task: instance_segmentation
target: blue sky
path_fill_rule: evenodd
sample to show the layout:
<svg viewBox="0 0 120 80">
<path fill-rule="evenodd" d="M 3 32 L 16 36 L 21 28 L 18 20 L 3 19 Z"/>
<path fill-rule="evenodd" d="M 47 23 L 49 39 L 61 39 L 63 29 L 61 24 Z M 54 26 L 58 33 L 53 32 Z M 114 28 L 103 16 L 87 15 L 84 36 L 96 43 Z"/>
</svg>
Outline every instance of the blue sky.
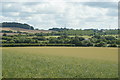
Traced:
<svg viewBox="0 0 120 80">
<path fill-rule="evenodd" d="M 106 29 L 110 28 L 114 29 L 115 27 L 117 30 L 118 26 L 118 3 L 116 2 L 110 2 L 104 1 L 106 2 L 100 2 L 96 1 L 92 2 L 88 1 L 89 2 L 75 2 L 71 1 L 71 2 L 61 0 L 60 2 L 52 1 L 51 2 L 49 1 L 43 2 L 45 1 L 39 2 L 32 1 L 27 2 L 21 1 L 23 2 L 16 2 L 12 0 L 13 1 L 5 2 L 5 1 L 0 3 L 1 5 L 2 3 L 2 11 L 1 9 L 2 14 L 0 17 L 2 22 L 16 22 L 27 23 L 35 27 L 36 28 L 43 29 L 47 29 L 55 27 L 64 27 L 78 29 L 86 29 L 90 28 L 101 29 Z"/>
</svg>

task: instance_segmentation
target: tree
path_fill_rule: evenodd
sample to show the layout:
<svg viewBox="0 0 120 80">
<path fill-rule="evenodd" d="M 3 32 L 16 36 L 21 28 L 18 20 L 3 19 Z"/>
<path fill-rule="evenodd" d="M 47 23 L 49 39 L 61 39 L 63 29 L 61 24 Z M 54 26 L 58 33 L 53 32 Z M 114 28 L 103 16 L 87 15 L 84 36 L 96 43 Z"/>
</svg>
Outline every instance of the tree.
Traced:
<svg viewBox="0 0 120 80">
<path fill-rule="evenodd" d="M 106 47 L 107 45 L 105 42 L 101 41 L 101 42 L 96 44 L 95 46 L 98 47 Z"/>
<path fill-rule="evenodd" d="M 92 37 L 95 38 L 100 39 L 101 37 L 101 36 L 97 34 Z"/>
<path fill-rule="evenodd" d="M 15 43 L 15 41 L 14 40 L 10 40 L 9 43 Z"/>
<path fill-rule="evenodd" d="M 57 39 L 52 37 L 49 38 L 49 43 L 57 43 Z"/>
<path fill-rule="evenodd" d="M 107 47 L 117 47 L 117 44 L 111 44 Z"/>
<path fill-rule="evenodd" d="M 86 39 L 82 37 L 78 37 L 80 41 L 82 41 Z"/>
<path fill-rule="evenodd" d="M 71 41 L 72 44 L 78 44 L 80 41 L 78 37 L 74 37 L 76 38 L 72 38 Z"/>
<path fill-rule="evenodd" d="M 108 40 L 116 40 L 116 38 L 112 36 L 106 36 L 105 39 Z"/>
<path fill-rule="evenodd" d="M 7 34 L 5 33 L 3 33 L 3 36 L 7 36 Z"/>
<path fill-rule="evenodd" d="M 33 37 L 32 39 L 44 41 L 46 40 L 46 38 L 42 36 L 38 36 L 40 37 Z"/>
<path fill-rule="evenodd" d="M 59 37 L 58 38 L 58 39 L 62 39 L 69 38 L 67 35 L 63 35 Z"/>
<path fill-rule="evenodd" d="M 83 46 L 85 47 L 89 46 L 93 46 L 93 42 L 92 44 L 89 40 L 84 40 L 79 42 L 75 45 L 79 46 Z"/>
</svg>

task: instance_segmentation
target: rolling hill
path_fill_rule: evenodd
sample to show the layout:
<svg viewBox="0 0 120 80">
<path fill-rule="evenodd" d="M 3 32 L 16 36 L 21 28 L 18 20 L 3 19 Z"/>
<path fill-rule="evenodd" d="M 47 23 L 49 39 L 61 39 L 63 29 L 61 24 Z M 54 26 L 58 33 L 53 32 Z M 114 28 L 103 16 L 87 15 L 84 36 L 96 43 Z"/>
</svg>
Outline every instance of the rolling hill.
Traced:
<svg viewBox="0 0 120 80">
<path fill-rule="evenodd" d="M 16 32 L 21 32 L 24 33 L 22 32 L 31 33 L 42 33 L 40 32 L 45 33 L 50 33 L 54 31 L 50 30 L 35 30 L 34 27 L 31 26 L 27 24 L 18 23 L 14 22 L 2 22 L 4 23 L 0 23 L 0 32 L 5 31 L 13 31 L 11 33 L 7 33 L 8 35 L 17 34 L 19 34 Z M 0 33 L 0 34 L 4 34 L 2 33 Z"/>
<path fill-rule="evenodd" d="M 2 28 L 7 27 L 12 27 L 21 28 L 25 29 L 34 30 L 34 27 L 29 25 L 29 24 L 24 23 L 23 25 L 23 23 L 11 22 L 2 22 L 4 23 L 0 23 L 0 27 L 4 27 Z"/>
</svg>

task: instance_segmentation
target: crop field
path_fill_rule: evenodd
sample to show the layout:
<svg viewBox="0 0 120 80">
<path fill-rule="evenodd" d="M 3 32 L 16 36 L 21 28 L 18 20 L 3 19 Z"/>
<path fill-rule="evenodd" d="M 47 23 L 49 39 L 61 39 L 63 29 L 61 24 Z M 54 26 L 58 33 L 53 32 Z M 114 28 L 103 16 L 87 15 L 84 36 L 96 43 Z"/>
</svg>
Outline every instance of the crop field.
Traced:
<svg viewBox="0 0 120 80">
<path fill-rule="evenodd" d="M 2 54 L 2 74 L 4 78 L 117 78 L 118 76 L 118 49 L 116 48 L 108 48 L 86 47 L 3 47 L 2 50 L 3 51 Z"/>
</svg>

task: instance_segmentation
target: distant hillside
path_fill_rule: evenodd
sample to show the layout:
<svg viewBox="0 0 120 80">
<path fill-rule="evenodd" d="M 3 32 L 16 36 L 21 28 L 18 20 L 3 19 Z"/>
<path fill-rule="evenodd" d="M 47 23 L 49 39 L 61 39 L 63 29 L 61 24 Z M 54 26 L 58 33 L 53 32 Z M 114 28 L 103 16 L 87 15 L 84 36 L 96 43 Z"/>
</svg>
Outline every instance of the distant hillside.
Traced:
<svg viewBox="0 0 120 80">
<path fill-rule="evenodd" d="M 55 31 L 45 30 L 32 30 L 20 28 L 12 27 L 3 27 L 5 28 L 1 27 L 0 28 L 0 36 L 4 34 L 2 33 L 6 33 L 8 35 L 18 35 L 20 31 L 21 32 L 22 32 L 23 35 L 25 31 L 25 33 L 32 33 L 34 33 L 32 34 L 37 33 L 50 33 Z"/>
<path fill-rule="evenodd" d="M 15 27 L 13 28 L 17 27 L 15 28 L 21 28 L 25 29 L 34 30 L 34 27 L 33 27 L 29 25 L 24 23 L 25 24 L 14 22 L 2 22 L 4 23 L 0 23 L 0 27 L 4 27 L 2 28 L 7 27 L 11 27 L 9 28 L 13 27 L 11 28 Z"/>
<path fill-rule="evenodd" d="M 4 23 L 0 23 L 0 35 L 3 35 L 1 34 L 6 33 L 8 35 L 15 35 L 19 33 L 24 33 L 22 34 L 27 33 L 50 33 L 55 31 L 49 30 L 39 30 L 33 29 L 35 28 L 27 24 L 18 23 L 14 22 L 2 22 Z"/>
</svg>

